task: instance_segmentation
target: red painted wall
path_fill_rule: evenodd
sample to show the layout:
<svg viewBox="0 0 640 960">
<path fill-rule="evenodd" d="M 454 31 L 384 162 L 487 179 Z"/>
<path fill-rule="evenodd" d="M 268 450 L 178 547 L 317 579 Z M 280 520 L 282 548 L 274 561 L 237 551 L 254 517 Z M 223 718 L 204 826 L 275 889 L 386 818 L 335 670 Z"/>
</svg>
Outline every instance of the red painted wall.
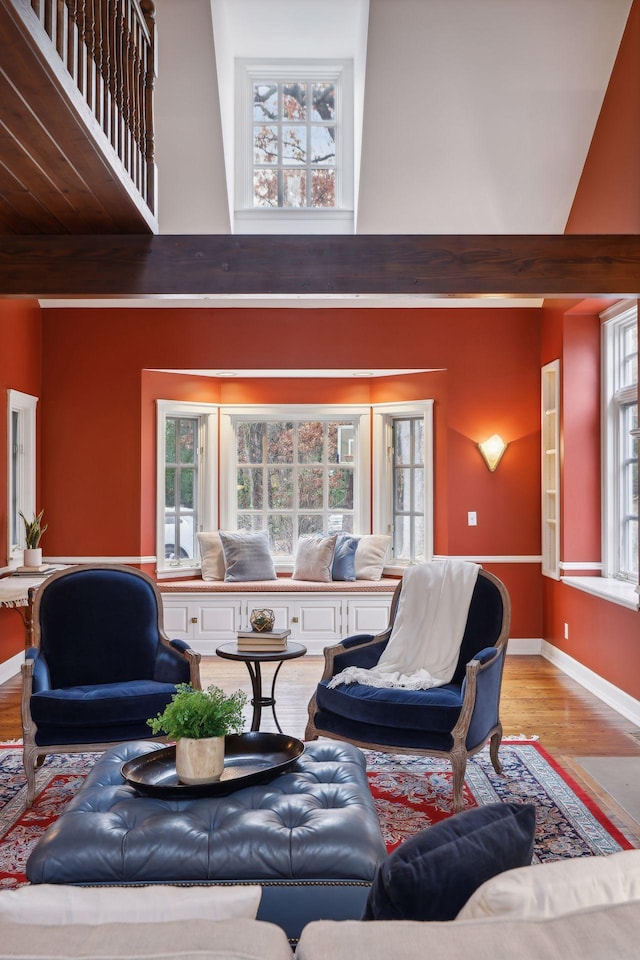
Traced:
<svg viewBox="0 0 640 960">
<path fill-rule="evenodd" d="M 567 562 L 599 561 L 601 552 L 600 521 L 601 486 L 600 381 L 600 340 L 601 324 L 598 314 L 575 315 L 568 312 L 564 319 L 563 342 L 563 361 L 561 369 L 562 413 L 562 437 L 561 497 L 563 506 L 563 521 L 561 531 L 561 558 Z"/>
<path fill-rule="evenodd" d="M 587 563 L 601 560 L 601 513 L 600 360 L 601 312 L 607 304 L 600 301 L 586 301 L 581 306 L 567 303 L 546 304 L 542 311 L 542 363 L 560 356 L 562 392 L 561 449 L 561 561 Z M 633 697 L 640 699 L 640 657 L 638 653 L 638 631 L 640 624 L 638 613 L 549 578 L 543 578 L 543 636 L 545 640 Z M 569 640 L 564 639 L 564 623 L 569 626 Z"/>
<path fill-rule="evenodd" d="M 155 553 L 155 398 L 266 403 L 376 402 L 428 398 L 435 399 L 435 449 L 436 553 L 455 555 L 538 555 L 540 550 L 539 493 L 539 310 L 476 310 L 294 310 L 121 310 L 49 310 L 44 320 L 43 459 L 50 527 L 48 550 L 55 556 L 145 556 Z M 388 380 L 213 380 L 149 372 L 160 369 L 423 367 L 439 371 Z M 539 565 L 510 563 L 503 574 L 508 587 L 528 601 L 514 606 L 514 636 L 541 636 L 541 589 Z M 498 472 L 488 473 L 475 444 L 498 430 L 510 444 Z M 468 509 L 478 512 L 478 527 L 466 526 Z"/>
<path fill-rule="evenodd" d="M 599 313 L 607 304 L 593 300 L 578 306 L 567 303 L 546 303 L 542 313 L 542 364 L 559 356 L 562 366 L 563 411 L 562 434 L 562 561 L 586 562 L 600 559 L 600 504 Z M 634 0 L 568 221 L 565 233 L 640 233 L 640 69 L 637 58 L 640 47 L 640 0 Z M 544 639 L 634 697 L 640 699 L 640 657 L 638 647 L 638 613 L 544 577 Z M 564 622 L 569 624 L 569 641 L 564 641 Z"/>
<path fill-rule="evenodd" d="M 622 606 L 606 601 L 564 584 L 544 578 L 543 599 L 545 613 L 544 636 L 547 641 L 636 699 L 640 698 L 640 646 L 638 642 L 639 614 Z M 564 639 L 564 622 L 569 625 L 569 640 Z"/>
<path fill-rule="evenodd" d="M 14 301 L 0 300 L 0 394 L 6 399 L 6 390 L 13 389 L 38 397 L 41 393 L 41 312 L 37 303 L 29 301 Z M 8 467 L 7 458 L 7 424 L 6 405 L 0 419 L 0 568 L 7 564 L 7 511 L 8 501 L 7 478 Z M 24 630 L 20 616 L 15 610 L 0 609 L 0 662 L 9 658 L 24 648 Z M 38 503 L 40 503 L 40 485 L 38 476 L 37 481 Z"/>
<path fill-rule="evenodd" d="M 566 227 L 565 233 L 640 233 L 640 84 L 640 68 L 638 54 L 640 47 L 640 0 L 634 0 L 627 23 Z"/>
</svg>

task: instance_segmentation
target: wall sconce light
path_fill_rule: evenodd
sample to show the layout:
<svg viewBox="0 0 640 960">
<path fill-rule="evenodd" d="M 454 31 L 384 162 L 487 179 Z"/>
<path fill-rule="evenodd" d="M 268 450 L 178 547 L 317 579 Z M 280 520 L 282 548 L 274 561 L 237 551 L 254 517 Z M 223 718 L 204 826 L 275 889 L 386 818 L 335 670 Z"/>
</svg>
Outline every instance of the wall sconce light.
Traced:
<svg viewBox="0 0 640 960">
<path fill-rule="evenodd" d="M 507 443 L 496 433 L 485 441 L 478 443 L 479 450 L 488 468 L 491 472 L 495 471 L 507 447 Z"/>
</svg>

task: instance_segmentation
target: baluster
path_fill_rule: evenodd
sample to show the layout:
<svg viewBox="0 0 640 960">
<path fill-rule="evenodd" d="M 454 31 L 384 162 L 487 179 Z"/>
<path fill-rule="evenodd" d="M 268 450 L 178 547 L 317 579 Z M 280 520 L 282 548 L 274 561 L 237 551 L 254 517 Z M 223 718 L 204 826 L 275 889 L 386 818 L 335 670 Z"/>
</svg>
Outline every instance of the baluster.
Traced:
<svg viewBox="0 0 640 960">
<path fill-rule="evenodd" d="M 144 168 L 144 102 L 145 66 L 146 54 L 148 49 L 145 25 L 141 22 L 138 29 L 137 65 L 136 88 L 136 141 L 138 161 L 138 183 L 140 192 L 144 197 L 144 183 L 145 179 Z"/>
<path fill-rule="evenodd" d="M 131 68 L 132 52 L 131 47 L 132 13 L 131 0 L 128 0 L 125 11 L 125 29 L 123 39 L 123 106 L 124 142 L 123 161 L 126 168 L 131 175 Z"/>
<path fill-rule="evenodd" d="M 76 11 L 77 15 L 76 18 L 78 38 L 77 47 L 77 61 L 76 80 L 79 91 L 86 98 L 87 70 L 86 60 L 87 61 L 85 41 L 86 7 L 86 0 L 78 0 Z"/>
<path fill-rule="evenodd" d="M 64 0 L 54 0 L 52 11 L 53 31 L 54 35 L 53 40 L 58 55 L 64 64 L 66 57 L 66 9 Z"/>
<path fill-rule="evenodd" d="M 153 104 L 156 69 L 155 5 L 152 0 L 141 0 L 140 4 L 150 38 L 150 43 L 145 52 L 143 125 L 144 133 L 144 171 L 145 187 L 143 194 L 152 213 L 156 211 L 156 193 L 155 148 L 153 118 Z"/>
<path fill-rule="evenodd" d="M 86 102 L 95 116 L 96 104 L 96 75 L 95 52 L 95 4 L 94 0 L 86 0 L 85 37 L 85 43 L 87 54 L 87 76 L 85 96 Z"/>
<path fill-rule="evenodd" d="M 101 28 L 102 52 L 101 63 L 102 85 L 102 124 L 105 135 L 110 141 L 111 137 L 111 110 L 110 77 L 111 66 L 110 59 L 111 54 L 110 35 L 110 0 L 102 0 L 100 7 L 101 11 Z"/>
<path fill-rule="evenodd" d="M 125 158 L 125 139 L 124 116 L 125 92 L 124 88 L 125 78 L 125 50 L 126 6 L 127 0 L 119 0 L 119 6 L 116 30 L 117 82 L 118 139 L 118 154 L 123 163 Z"/>
<path fill-rule="evenodd" d="M 66 56 L 65 63 L 67 70 L 74 81 L 77 82 L 77 62 L 78 54 L 77 45 L 78 41 L 77 22 L 77 0 L 66 0 L 67 10 L 67 25 Z"/>
<path fill-rule="evenodd" d="M 113 148 L 117 153 L 118 143 L 117 112 L 117 75 L 118 71 L 117 52 L 117 11 L 119 0 L 109 0 L 109 89 L 110 111 L 110 137 Z"/>
<path fill-rule="evenodd" d="M 141 39 L 141 27 L 135 9 L 132 21 L 131 73 L 131 87 L 130 91 L 131 101 L 130 127 L 131 131 L 131 165 L 130 174 L 139 190 L 139 151 L 138 146 L 139 128 L 139 75 L 140 71 L 139 54 Z"/>
<path fill-rule="evenodd" d="M 45 0 L 44 7 L 44 21 L 43 23 L 45 31 L 55 47 L 56 44 L 56 0 Z"/>
<path fill-rule="evenodd" d="M 102 130 L 104 130 L 104 118 L 103 109 L 104 103 L 103 80 L 103 58 L 104 54 L 103 45 L 103 24 L 102 9 L 104 0 L 93 0 L 94 50 L 95 78 L 95 95 L 94 112 L 96 119 Z"/>
</svg>

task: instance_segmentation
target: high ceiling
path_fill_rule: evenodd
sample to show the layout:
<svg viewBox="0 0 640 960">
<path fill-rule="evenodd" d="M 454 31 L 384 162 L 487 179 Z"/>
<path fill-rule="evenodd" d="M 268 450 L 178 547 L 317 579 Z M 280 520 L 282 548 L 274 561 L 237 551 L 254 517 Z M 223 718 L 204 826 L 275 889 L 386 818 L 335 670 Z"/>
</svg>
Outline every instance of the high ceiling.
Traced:
<svg viewBox="0 0 640 960">
<path fill-rule="evenodd" d="M 355 81 L 355 229 L 358 234 L 449 235 L 562 234 L 565 228 L 631 6 L 631 0 L 181 0 L 155 0 L 158 41 L 158 74 L 155 103 L 158 186 L 158 225 L 160 234 L 219 235 L 234 233 L 234 60 L 238 57 L 353 57 Z M 88 174 L 77 197 L 66 182 L 55 187 L 79 218 L 70 233 L 117 233 L 111 224 L 83 229 L 81 220 L 92 185 Z M 0 202 L 8 173 L 19 178 L 6 131 L 16 109 L 15 97 L 8 115 L 6 98 L 0 107 L 0 171 Z M 6 83 L 16 51 L 12 45 L 0 72 L 0 82 Z M 202 304 L 247 305 L 244 300 L 212 296 Z M 346 306 L 388 305 L 392 300 L 359 298 Z M 316 306 L 314 298 L 280 300 L 284 306 Z M 418 296 L 401 299 L 404 306 L 425 306 L 431 302 Z M 55 181 L 55 165 L 40 164 L 44 180 Z M 57 111 L 49 109 L 47 130 L 55 125 Z M 69 137 L 60 141 L 71 158 L 73 146 Z M 16 0 L 0 0 L 1 7 L 10 7 Z M 101 209 L 111 210 L 101 198 Z"/>
<path fill-rule="evenodd" d="M 362 158 L 357 170 L 356 231 L 361 233 L 470 234 L 563 233 L 628 16 L 631 0 L 225 0 L 156 0 L 159 41 L 159 74 L 156 103 L 157 151 L 160 196 L 159 217 L 161 233 L 226 233 L 233 213 L 233 61 L 234 57 L 353 56 L 356 67 L 356 157 Z"/>
</svg>

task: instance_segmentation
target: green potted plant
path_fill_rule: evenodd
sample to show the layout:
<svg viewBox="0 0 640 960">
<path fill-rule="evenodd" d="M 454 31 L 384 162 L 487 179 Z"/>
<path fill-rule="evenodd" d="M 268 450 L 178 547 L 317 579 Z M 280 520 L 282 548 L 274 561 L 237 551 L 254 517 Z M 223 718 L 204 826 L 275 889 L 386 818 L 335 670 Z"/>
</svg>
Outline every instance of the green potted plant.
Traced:
<svg viewBox="0 0 640 960">
<path fill-rule="evenodd" d="M 20 515 L 23 521 L 25 529 L 25 541 L 26 549 L 24 550 L 23 561 L 24 566 L 33 567 L 39 567 L 42 563 L 42 551 L 39 545 L 42 537 L 48 527 L 48 524 L 42 524 L 44 510 L 43 508 L 32 520 L 28 520 L 21 510 Z"/>
<path fill-rule="evenodd" d="M 182 783 L 193 785 L 215 782 L 220 779 L 224 766 L 224 737 L 231 732 L 240 733 L 244 727 L 243 710 L 247 700 L 247 694 L 239 689 L 229 696 L 213 684 L 205 690 L 197 690 L 186 683 L 178 684 L 170 702 L 161 713 L 147 721 L 154 734 L 163 734 L 176 742 L 176 770 L 178 778 Z"/>
</svg>

